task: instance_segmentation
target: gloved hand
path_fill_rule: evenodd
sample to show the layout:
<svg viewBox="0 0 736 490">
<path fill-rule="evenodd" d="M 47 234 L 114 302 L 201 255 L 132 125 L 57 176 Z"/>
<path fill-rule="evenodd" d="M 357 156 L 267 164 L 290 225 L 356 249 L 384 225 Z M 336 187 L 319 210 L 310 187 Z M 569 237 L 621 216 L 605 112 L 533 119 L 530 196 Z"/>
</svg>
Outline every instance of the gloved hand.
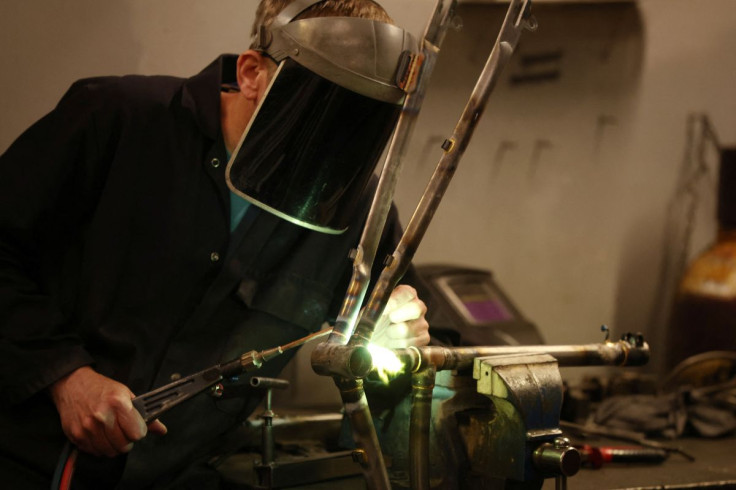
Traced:
<svg viewBox="0 0 736 490">
<path fill-rule="evenodd" d="M 429 326 L 425 318 L 427 308 L 424 302 L 418 298 L 416 289 L 408 285 L 399 285 L 393 291 L 381 318 L 377 324 L 372 339 L 372 343 L 391 349 L 427 345 L 430 339 L 428 330 Z"/>
</svg>

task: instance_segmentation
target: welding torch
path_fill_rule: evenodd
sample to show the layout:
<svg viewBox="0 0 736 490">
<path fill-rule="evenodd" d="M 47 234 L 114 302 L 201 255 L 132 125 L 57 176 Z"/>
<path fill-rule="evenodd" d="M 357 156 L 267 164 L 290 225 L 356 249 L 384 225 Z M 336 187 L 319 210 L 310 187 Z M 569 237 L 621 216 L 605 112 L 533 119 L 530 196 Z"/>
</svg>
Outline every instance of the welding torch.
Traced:
<svg viewBox="0 0 736 490">
<path fill-rule="evenodd" d="M 180 379 L 149 392 L 136 397 L 132 401 L 133 405 L 141 415 L 147 424 L 151 422 L 170 409 L 197 394 L 217 385 L 221 381 L 241 374 L 259 369 L 266 362 L 280 355 L 284 352 L 302 345 L 312 340 L 329 334 L 333 328 L 327 328 L 283 345 L 259 351 L 253 350 L 245 353 L 233 360 L 213 366 L 202 371 Z"/>
</svg>

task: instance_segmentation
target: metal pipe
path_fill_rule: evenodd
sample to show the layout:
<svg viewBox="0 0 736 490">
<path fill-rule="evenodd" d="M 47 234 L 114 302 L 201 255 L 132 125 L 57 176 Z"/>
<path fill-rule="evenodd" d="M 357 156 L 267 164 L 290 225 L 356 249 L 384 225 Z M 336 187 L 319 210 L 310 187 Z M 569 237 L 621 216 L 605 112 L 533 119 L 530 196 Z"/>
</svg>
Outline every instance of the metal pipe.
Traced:
<svg viewBox="0 0 736 490">
<path fill-rule="evenodd" d="M 250 380 L 250 385 L 255 388 L 266 389 L 265 409 L 261 416 L 263 420 L 262 431 L 262 455 L 261 466 L 267 466 L 274 462 L 274 453 L 273 423 L 274 413 L 272 410 L 272 393 L 273 389 L 285 389 L 289 387 L 290 383 L 286 380 L 276 378 L 260 377 L 252 377 Z M 271 487 L 270 477 L 271 475 L 269 471 L 259 473 L 262 479 L 261 484 L 266 487 Z"/>
<path fill-rule="evenodd" d="M 646 364 L 650 353 L 648 343 L 621 339 L 620 341 L 577 345 L 542 345 L 520 346 L 480 346 L 447 348 L 432 346 L 393 350 L 404 365 L 406 371 L 415 372 L 426 366 L 435 366 L 437 370 L 462 370 L 472 368 L 475 358 L 514 354 L 548 354 L 556 358 L 560 367 L 605 365 L 622 366 L 640 366 Z"/>
<path fill-rule="evenodd" d="M 253 376 L 250 380 L 250 385 L 255 388 L 270 389 L 268 388 L 287 389 L 290 385 L 290 381 L 276 378 L 260 377 Z"/>
<path fill-rule="evenodd" d="M 454 16 L 456 0 L 438 0 L 433 14 L 426 28 L 419 54 L 411 59 L 413 65 L 409 72 L 410 84 L 415 86 L 406 88 L 409 92 L 406 96 L 388 151 L 371 207 L 358 245 L 353 257 L 353 273 L 333 331 L 328 340 L 332 343 L 346 344 L 353 332 L 357 317 L 368 288 L 371 270 L 382 233 L 391 205 L 400 170 L 416 120 L 422 104 L 428 83 L 435 65 L 441 44 Z"/>
<path fill-rule="evenodd" d="M 484 346 L 452 347 L 427 346 L 394 349 L 393 352 L 403 364 L 403 372 L 414 373 L 432 365 L 437 370 L 462 370 L 472 368 L 475 358 L 515 354 L 548 354 L 557 359 L 559 367 L 592 366 L 610 365 L 615 366 L 641 366 L 648 362 L 650 354 L 649 346 L 640 335 L 626 335 L 624 339 L 614 342 L 608 341 L 599 343 L 572 345 Z M 348 378 L 363 378 L 372 368 L 372 357 L 368 349 L 362 346 L 322 344 L 315 349 L 322 352 L 312 358 L 312 365 L 315 371 L 323 375 L 330 375 Z M 348 360 L 358 358 L 359 362 L 334 362 L 330 359 Z M 325 351 L 323 346 L 330 346 Z M 351 366 L 358 366 L 354 370 Z"/>
<path fill-rule="evenodd" d="M 433 179 L 419 206 L 418 219 L 413 218 L 392 258 L 386 266 L 356 327 L 355 320 L 366 292 L 370 268 L 391 202 L 401 160 L 418 108 L 424 93 L 423 81 L 427 72 L 423 73 L 414 96 L 409 95 L 402 113 L 402 129 L 394 134 L 387 163 L 388 168 L 384 169 L 362 238 L 354 258 L 354 273 L 337 322 L 327 343 L 344 345 L 349 337 L 349 344 L 367 346 L 377 321 L 384 309 L 392 290 L 405 271 L 447 185 L 459 158 L 466 146 L 486 99 L 497 78 L 498 67 L 507 61 L 518 39 L 518 34 L 511 35 L 504 29 L 512 16 L 514 26 L 520 31 L 526 24 L 528 0 L 512 0 L 500 37 L 509 38 L 501 44 L 497 40 L 484 73 L 476 86 L 471 101 L 477 96 L 479 104 L 469 104 L 452 140 L 460 142 L 444 148 L 449 158 L 440 160 L 437 175 L 446 175 L 444 179 Z M 388 478 L 370 414 L 360 380 L 346 378 L 338 382 L 345 407 L 354 428 L 353 434 L 356 444 L 363 448 L 366 464 L 364 472 L 369 488 L 389 488 Z M 450 13 L 443 14 L 442 1 L 438 0 L 438 6 L 426 32 L 423 49 L 442 39 L 451 18 Z M 433 68 L 433 60 L 437 53 L 435 49 L 427 49 L 423 56 L 430 59 L 429 68 Z"/>
<path fill-rule="evenodd" d="M 367 490 L 390 490 L 390 484 L 382 453 L 366 398 L 363 388 L 363 383 L 361 379 L 351 379 L 335 377 L 335 383 L 339 388 L 346 415 L 350 422 L 354 441 L 357 448 L 353 454 L 353 458 L 362 468 L 366 484 Z"/>
<path fill-rule="evenodd" d="M 427 367 L 412 375 L 412 400 L 410 420 L 410 444 L 409 448 L 411 489 L 428 489 L 430 478 L 430 432 L 432 397 L 435 381 L 436 370 L 432 365 Z"/>
<path fill-rule="evenodd" d="M 454 15 L 456 0 L 437 0 L 435 11 L 427 26 L 419 56 L 412 60 L 413 65 L 409 72 L 415 87 L 409 87 L 402 111 L 390 145 L 371 208 L 353 259 L 353 273 L 335 325 L 327 344 L 345 345 L 353 333 L 360 308 L 367 292 L 371 269 L 385 222 L 389 212 L 399 172 L 418 113 L 424 98 L 424 94 L 439 51 L 439 47 Z M 380 447 L 362 386 L 362 381 L 353 379 L 340 381 L 336 376 L 335 381 L 341 393 L 346 412 L 353 427 L 353 436 L 364 460 L 364 475 L 368 488 L 390 488 L 389 482 Z M 338 365 L 354 370 L 356 364 L 338 361 Z M 316 354 L 318 364 L 324 360 L 321 351 Z M 314 367 L 316 361 L 313 355 L 312 362 Z"/>
<path fill-rule="evenodd" d="M 370 340 L 376 325 L 394 288 L 407 269 L 450 181 L 477 125 L 491 92 L 517 44 L 522 30 L 526 27 L 532 28 L 530 9 L 530 0 L 512 0 L 500 32 L 492 50 L 451 137 L 442 146 L 444 152 L 426 189 L 396 249 L 382 273 L 359 320 L 350 342 L 354 345 L 366 345 Z"/>
<path fill-rule="evenodd" d="M 262 416 L 263 420 L 262 435 L 262 465 L 268 465 L 274 461 L 274 442 L 272 429 L 273 429 L 272 423 L 274 415 L 272 409 L 272 389 L 267 389 L 265 410 Z"/>
<path fill-rule="evenodd" d="M 323 342 L 314 349 L 311 356 L 311 362 L 313 370 L 318 374 L 326 376 L 337 376 L 347 378 L 364 378 L 372 370 L 373 366 L 372 356 L 366 347 L 361 346 L 357 347 L 348 347 L 335 343 Z"/>
</svg>

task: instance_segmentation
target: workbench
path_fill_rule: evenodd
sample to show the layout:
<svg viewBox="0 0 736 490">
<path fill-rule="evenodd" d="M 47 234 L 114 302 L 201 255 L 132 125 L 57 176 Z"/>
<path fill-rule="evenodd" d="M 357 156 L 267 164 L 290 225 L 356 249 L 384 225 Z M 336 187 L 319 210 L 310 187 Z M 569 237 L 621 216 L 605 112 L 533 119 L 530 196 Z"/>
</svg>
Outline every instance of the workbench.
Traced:
<svg viewBox="0 0 736 490">
<path fill-rule="evenodd" d="M 569 490 L 613 490 L 636 489 L 640 490 L 657 489 L 736 489 L 736 437 L 722 439 L 682 439 L 674 442 L 696 458 L 693 462 L 680 455 L 674 453 L 662 464 L 625 464 L 609 463 L 598 469 L 582 468 L 578 474 L 568 479 L 567 486 Z M 334 490 L 342 488 L 362 489 L 366 486 L 361 476 L 352 477 L 290 488 L 302 490 Z M 624 445 L 617 441 L 589 440 L 588 443 L 599 445 Z M 542 490 L 555 490 L 555 479 L 547 479 Z M 244 487 L 233 485 L 226 488 L 239 489 Z"/>
<path fill-rule="evenodd" d="M 625 464 L 609 463 L 598 469 L 583 468 L 574 476 L 568 479 L 568 490 L 674 489 L 697 488 L 736 489 L 736 437 L 721 439 L 687 438 L 666 442 L 680 447 L 695 457 L 695 461 L 690 461 L 678 454 L 671 454 L 667 460 L 659 464 Z M 616 441 L 590 440 L 586 443 L 596 445 L 627 445 Z M 554 479 L 545 481 L 543 490 L 551 490 L 555 488 Z"/>
</svg>

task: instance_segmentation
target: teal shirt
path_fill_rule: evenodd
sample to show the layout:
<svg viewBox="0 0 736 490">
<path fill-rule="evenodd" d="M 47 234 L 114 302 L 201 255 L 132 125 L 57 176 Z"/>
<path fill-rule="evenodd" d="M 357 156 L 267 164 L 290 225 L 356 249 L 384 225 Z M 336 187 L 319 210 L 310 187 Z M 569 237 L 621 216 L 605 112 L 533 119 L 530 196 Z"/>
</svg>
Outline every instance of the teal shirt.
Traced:
<svg viewBox="0 0 736 490">
<path fill-rule="evenodd" d="M 239 224 L 249 208 L 251 204 L 246 200 L 236 194 L 231 189 L 230 194 L 230 208 L 231 212 L 230 217 L 230 230 L 232 233 Z M 232 154 L 226 150 L 228 161 Z"/>
<path fill-rule="evenodd" d="M 230 191 L 230 203 L 231 207 L 230 224 L 230 231 L 233 232 L 240 222 L 250 206 L 251 205 L 248 201 L 237 195 L 234 192 Z"/>
</svg>

